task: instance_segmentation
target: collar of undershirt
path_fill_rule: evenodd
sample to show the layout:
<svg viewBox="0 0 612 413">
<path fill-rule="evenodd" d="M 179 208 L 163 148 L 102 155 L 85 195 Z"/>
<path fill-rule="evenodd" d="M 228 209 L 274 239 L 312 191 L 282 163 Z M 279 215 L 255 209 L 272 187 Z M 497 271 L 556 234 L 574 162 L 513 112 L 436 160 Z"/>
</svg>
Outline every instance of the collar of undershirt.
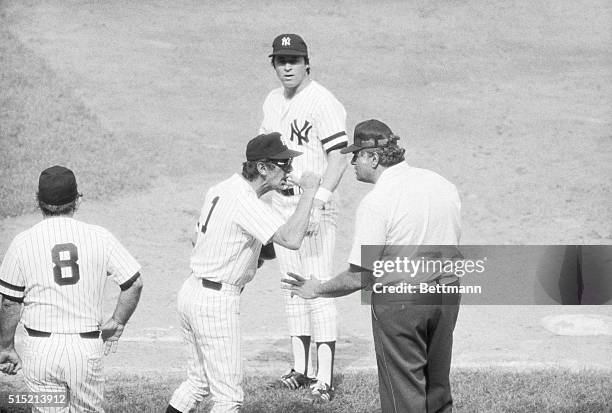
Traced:
<svg viewBox="0 0 612 413">
<path fill-rule="evenodd" d="M 67 220 L 75 220 L 74 216 L 62 215 L 54 215 L 52 216 L 48 216 L 44 217 L 43 221 L 48 220 L 58 220 L 62 219 Z"/>
</svg>

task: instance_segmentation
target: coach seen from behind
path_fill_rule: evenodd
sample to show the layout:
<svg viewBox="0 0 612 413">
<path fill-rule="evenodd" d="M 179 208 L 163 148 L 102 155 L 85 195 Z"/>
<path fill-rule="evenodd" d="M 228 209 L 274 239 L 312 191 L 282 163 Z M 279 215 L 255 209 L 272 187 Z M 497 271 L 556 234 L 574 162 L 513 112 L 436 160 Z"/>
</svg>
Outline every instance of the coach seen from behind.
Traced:
<svg viewBox="0 0 612 413">
<path fill-rule="evenodd" d="M 80 199 L 75 176 L 71 170 L 61 166 L 52 166 L 40 174 L 37 198 L 44 219 L 33 227 L 19 234 L 12 242 L 0 267 L 0 292 L 2 299 L 0 310 L 0 370 L 7 374 L 15 374 L 22 366 L 22 361 L 14 346 L 14 337 L 17 324 L 21 320 L 27 333 L 25 349 L 22 353 L 24 378 L 29 390 L 37 394 L 48 393 L 66 394 L 68 411 L 102 412 L 104 384 L 102 356 L 115 351 L 125 326 L 138 304 L 143 284 L 140 277 L 140 265 L 109 231 L 101 227 L 84 223 L 73 218 Z M 104 286 L 109 278 L 119 285 L 121 291 L 112 317 L 102 325 L 102 306 Z M 34 412 L 40 408 L 35 405 Z"/>
</svg>

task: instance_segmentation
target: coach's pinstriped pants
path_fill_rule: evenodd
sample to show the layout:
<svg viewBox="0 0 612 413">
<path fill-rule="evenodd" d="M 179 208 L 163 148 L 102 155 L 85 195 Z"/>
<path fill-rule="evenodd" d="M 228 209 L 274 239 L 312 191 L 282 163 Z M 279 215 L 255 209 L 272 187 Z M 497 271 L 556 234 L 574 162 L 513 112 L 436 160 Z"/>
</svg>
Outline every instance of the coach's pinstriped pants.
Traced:
<svg viewBox="0 0 612 413">
<path fill-rule="evenodd" d="M 69 405 L 65 407 L 32 407 L 32 412 L 103 412 L 103 402 L 104 382 L 102 358 L 103 354 L 103 343 L 101 339 L 82 338 L 77 334 L 53 334 L 49 337 L 26 337 L 25 348 L 23 355 L 23 369 L 25 382 L 31 392 L 68 392 Z"/>
<path fill-rule="evenodd" d="M 239 312 L 240 293 L 236 291 L 217 291 L 203 287 L 200 279 L 192 275 L 185 282 L 178 296 L 178 308 L 182 331 L 190 353 L 187 378 L 174 393 L 170 401 L 170 405 L 183 412 L 188 412 L 210 393 L 214 403 L 211 413 L 230 412 L 239 412 L 244 396 L 241 385 L 243 376 L 240 343 Z"/>
</svg>

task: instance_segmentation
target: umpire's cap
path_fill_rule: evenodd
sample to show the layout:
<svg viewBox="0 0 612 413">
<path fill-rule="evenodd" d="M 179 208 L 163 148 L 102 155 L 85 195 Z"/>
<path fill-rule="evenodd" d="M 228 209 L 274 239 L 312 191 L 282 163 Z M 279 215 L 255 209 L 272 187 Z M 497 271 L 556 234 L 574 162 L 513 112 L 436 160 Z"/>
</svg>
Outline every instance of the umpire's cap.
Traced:
<svg viewBox="0 0 612 413">
<path fill-rule="evenodd" d="M 69 168 L 57 165 L 46 169 L 42 172 L 39 178 L 38 193 L 38 199 L 48 205 L 63 205 L 71 202 L 81 194 L 78 193 L 76 179 L 74 174 Z"/>
<path fill-rule="evenodd" d="M 295 34 L 281 34 L 274 39 L 272 47 L 273 47 L 273 52 L 268 56 L 271 57 L 278 55 L 293 56 L 308 56 L 307 46 L 303 39 L 299 35 Z"/>
<path fill-rule="evenodd" d="M 366 148 L 372 148 L 388 146 L 396 143 L 399 137 L 395 135 L 387 125 L 379 120 L 371 119 L 360 123 L 355 126 L 354 135 L 354 144 L 340 150 L 340 152 L 344 154 L 352 152 L 356 152 Z"/>
<path fill-rule="evenodd" d="M 256 161 L 268 159 L 270 160 L 277 159 L 281 160 L 293 158 L 302 154 L 301 152 L 290 150 L 283 142 L 281 138 L 281 134 L 277 132 L 274 132 L 269 134 L 261 134 L 254 138 L 247 144 L 246 153 L 247 161 Z"/>
</svg>

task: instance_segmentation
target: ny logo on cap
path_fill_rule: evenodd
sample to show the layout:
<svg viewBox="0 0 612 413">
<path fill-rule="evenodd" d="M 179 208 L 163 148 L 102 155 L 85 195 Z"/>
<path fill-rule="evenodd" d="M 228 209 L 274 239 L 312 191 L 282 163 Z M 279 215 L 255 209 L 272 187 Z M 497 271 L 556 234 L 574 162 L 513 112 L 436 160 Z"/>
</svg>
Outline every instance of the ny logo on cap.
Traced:
<svg viewBox="0 0 612 413">
<path fill-rule="evenodd" d="M 283 37 L 281 42 L 282 46 L 290 46 L 291 44 L 291 38 L 289 37 Z"/>
</svg>

